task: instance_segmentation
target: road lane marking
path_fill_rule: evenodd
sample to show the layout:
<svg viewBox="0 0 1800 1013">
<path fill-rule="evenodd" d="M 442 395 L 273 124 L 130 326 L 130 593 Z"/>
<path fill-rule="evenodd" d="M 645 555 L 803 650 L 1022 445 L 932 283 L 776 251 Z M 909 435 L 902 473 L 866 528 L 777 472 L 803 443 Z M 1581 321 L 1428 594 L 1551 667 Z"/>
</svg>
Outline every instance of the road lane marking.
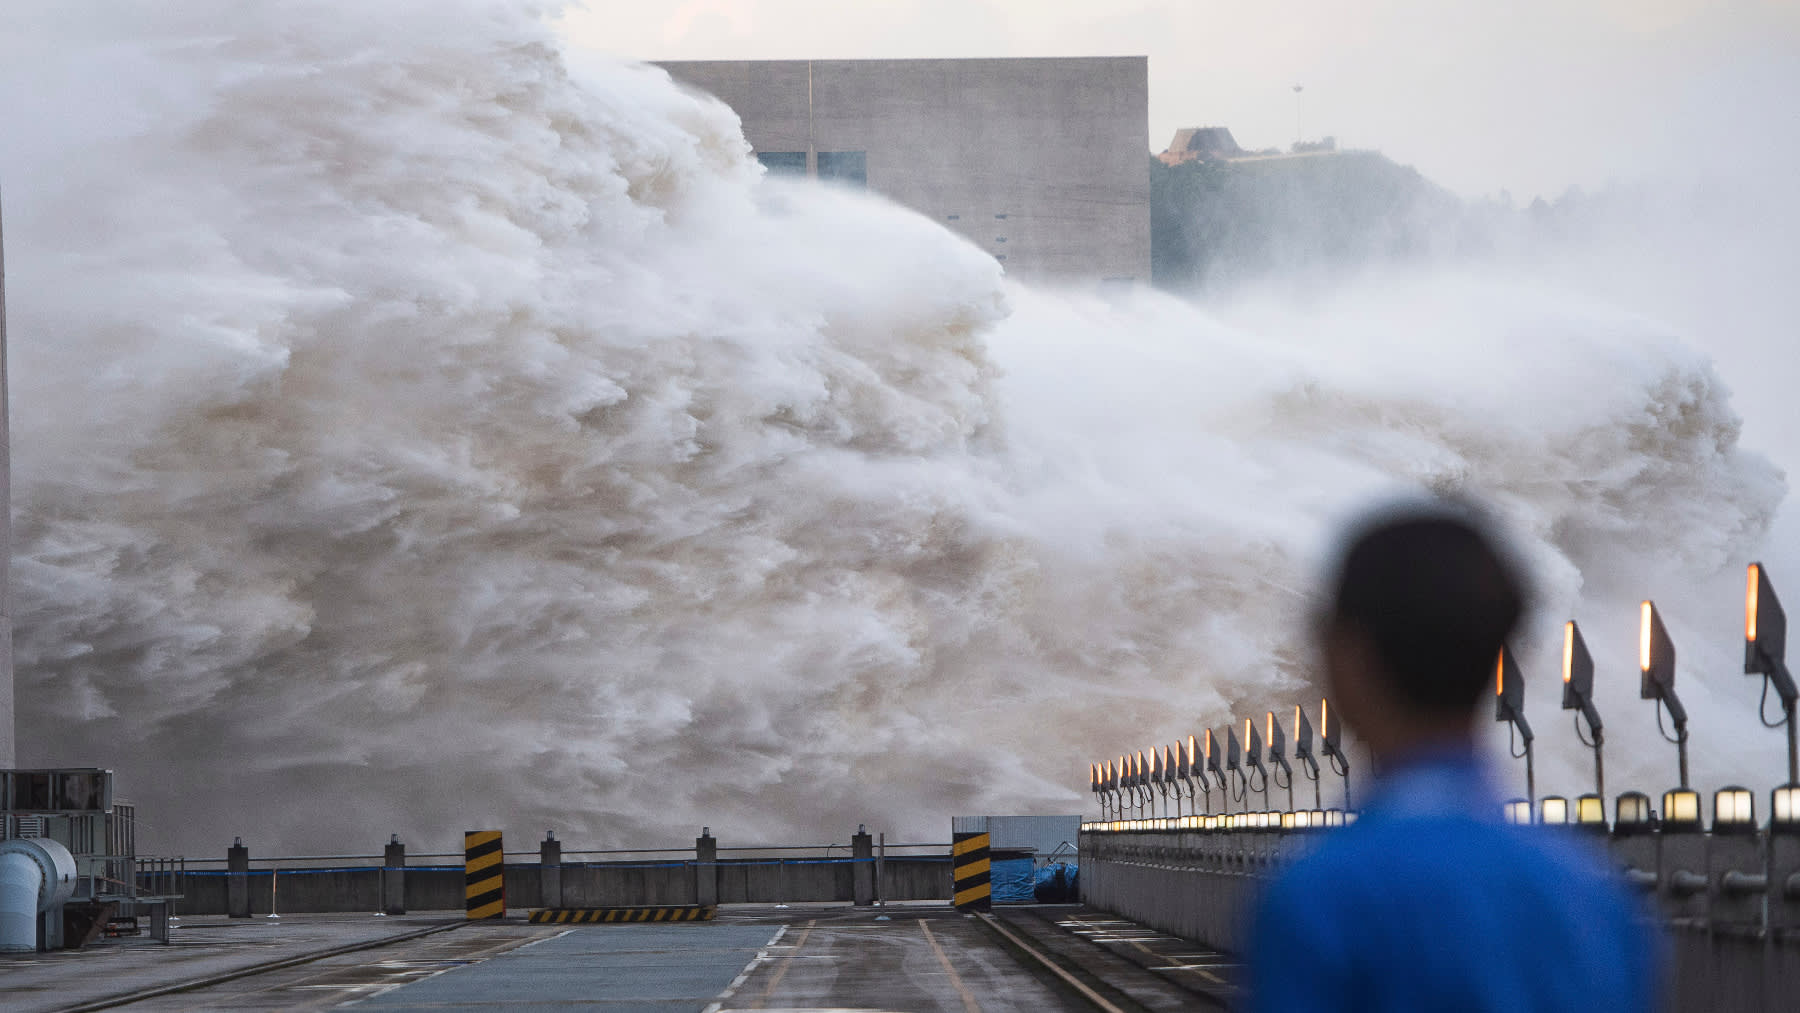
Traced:
<svg viewBox="0 0 1800 1013">
<path fill-rule="evenodd" d="M 1097 993 L 1005 927 L 992 914 L 976 915 L 992 928 L 1081 994 L 1105 1013 L 1125 1013 L 1120 1008 L 1104 999 Z"/>
<path fill-rule="evenodd" d="M 719 1013 L 725 1002 L 729 1001 L 748 979 L 757 967 L 770 958 L 770 950 L 777 948 L 789 927 L 783 924 L 713 1002 L 703 1008 L 702 1013 Z"/>
<path fill-rule="evenodd" d="M 950 981 L 963 1001 L 965 1013 L 980 1013 L 980 1007 L 949 961 L 946 954 L 936 940 L 926 920 L 920 917 L 918 923 L 928 944 L 947 973 Z"/>
</svg>

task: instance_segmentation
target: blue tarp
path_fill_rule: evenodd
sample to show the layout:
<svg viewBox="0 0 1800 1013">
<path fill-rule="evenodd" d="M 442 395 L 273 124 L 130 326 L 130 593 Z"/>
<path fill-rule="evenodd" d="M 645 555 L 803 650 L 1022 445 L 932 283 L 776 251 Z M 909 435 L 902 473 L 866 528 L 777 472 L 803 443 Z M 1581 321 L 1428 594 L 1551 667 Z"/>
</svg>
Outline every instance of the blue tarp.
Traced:
<svg viewBox="0 0 1800 1013">
<path fill-rule="evenodd" d="M 990 869 L 992 900 L 996 903 L 1032 903 L 1035 899 L 1035 888 L 1034 861 L 1030 858 L 995 860 L 991 862 Z"/>
</svg>

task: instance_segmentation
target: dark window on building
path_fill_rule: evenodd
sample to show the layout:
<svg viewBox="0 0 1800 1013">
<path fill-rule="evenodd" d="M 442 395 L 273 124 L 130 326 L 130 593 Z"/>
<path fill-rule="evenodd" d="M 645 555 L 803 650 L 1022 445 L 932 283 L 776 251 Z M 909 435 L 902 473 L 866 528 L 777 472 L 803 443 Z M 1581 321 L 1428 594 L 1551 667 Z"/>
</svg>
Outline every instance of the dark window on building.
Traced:
<svg viewBox="0 0 1800 1013">
<path fill-rule="evenodd" d="M 782 175 L 805 176 L 807 172 L 807 154 L 803 151 L 795 152 L 778 151 L 774 152 L 757 152 L 756 157 L 771 175 Z"/>
<path fill-rule="evenodd" d="M 960 220 L 960 214 L 950 214 L 946 216 L 948 220 Z"/>
<path fill-rule="evenodd" d="M 1008 218 L 1008 213 L 997 213 L 994 217 L 999 220 L 1003 220 Z"/>
<path fill-rule="evenodd" d="M 817 176 L 822 180 L 863 188 L 867 186 L 866 151 L 821 151 L 817 153 Z"/>
</svg>

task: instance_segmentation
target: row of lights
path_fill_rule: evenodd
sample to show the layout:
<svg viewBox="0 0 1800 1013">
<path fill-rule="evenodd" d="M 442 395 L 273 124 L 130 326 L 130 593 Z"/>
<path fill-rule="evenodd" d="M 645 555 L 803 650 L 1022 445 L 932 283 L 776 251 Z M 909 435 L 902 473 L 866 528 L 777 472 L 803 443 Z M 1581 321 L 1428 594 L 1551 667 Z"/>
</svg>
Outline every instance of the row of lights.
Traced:
<svg viewBox="0 0 1800 1013">
<path fill-rule="evenodd" d="M 1229 810 L 1232 799 L 1242 801 L 1245 812 L 1225 815 L 1257 816 L 1249 810 L 1249 792 L 1261 792 L 1266 807 L 1270 781 L 1288 790 L 1289 814 L 1293 816 L 1293 766 L 1289 764 L 1285 732 L 1274 711 L 1268 711 L 1260 728 L 1254 719 L 1244 719 L 1241 745 L 1234 725 L 1226 727 L 1221 749 L 1211 728 L 1199 735 L 1189 735 L 1185 744 L 1173 744 L 1090 765 L 1090 789 L 1099 799 L 1103 815 L 1113 815 L 1106 823 L 1145 822 L 1125 818 L 1127 810 L 1138 814 L 1154 807 L 1159 794 L 1166 814 L 1172 791 L 1178 819 L 1212 816 L 1212 790 L 1215 783 L 1223 794 L 1222 808 Z M 1320 768 L 1313 749 L 1313 728 L 1304 710 L 1296 704 L 1293 713 L 1294 736 L 1291 755 L 1314 785 L 1315 809 L 1297 811 L 1326 813 L 1320 803 Z M 1319 752 L 1343 779 L 1347 801 L 1349 762 L 1342 745 L 1339 725 L 1326 700 L 1320 702 Z M 1187 817 L 1180 814 L 1183 798 L 1191 803 L 1204 796 L 1206 815 L 1195 804 Z M 1259 788 L 1251 775 L 1258 775 Z"/>
<path fill-rule="evenodd" d="M 1353 824 L 1357 818 L 1356 812 L 1333 808 L 1324 810 L 1266 811 L 1218 815 L 1194 815 L 1175 817 L 1083 822 L 1081 829 L 1085 832 L 1167 831 L 1172 830 L 1215 831 L 1235 831 L 1302 830 L 1337 827 Z"/>
<path fill-rule="evenodd" d="M 1260 737 L 1256 721 L 1246 718 L 1241 748 L 1233 726 L 1226 727 L 1223 750 L 1217 749 L 1211 728 L 1188 742 L 1090 765 L 1090 787 L 1109 819 L 1092 824 L 1096 830 L 1157 822 L 1155 818 L 1124 818 L 1154 808 L 1159 793 L 1166 813 L 1172 789 L 1178 821 L 1211 819 L 1213 780 L 1224 793 L 1224 810 L 1236 799 L 1248 810 L 1250 791 L 1261 791 L 1266 806 L 1272 765 L 1284 774 L 1292 811 L 1293 771 L 1284 755 L 1284 733 L 1274 711 L 1269 711 Z M 1552 794 L 1536 806 L 1532 732 L 1523 710 L 1523 681 L 1511 652 L 1503 647 L 1495 664 L 1496 720 L 1510 723 L 1524 741 L 1527 797 L 1507 802 L 1504 814 L 1509 822 L 1606 827 L 1604 804 L 1603 725 L 1593 700 L 1594 664 L 1576 621 L 1565 624 L 1562 710 L 1577 710 L 1577 734 L 1585 720 L 1595 761 L 1595 791 L 1572 800 Z M 1628 791 L 1615 799 L 1615 833 L 1630 834 L 1652 829 L 1684 831 L 1701 829 L 1700 798 L 1688 785 L 1686 712 L 1675 691 L 1675 647 L 1652 601 L 1641 603 L 1639 640 L 1640 698 L 1657 702 L 1659 726 L 1665 709 L 1675 727 L 1679 761 L 1679 786 L 1664 794 L 1661 820 L 1655 819 L 1646 794 Z M 1763 676 L 1781 699 L 1788 740 L 1788 780 L 1771 794 L 1771 830 L 1800 830 L 1800 751 L 1797 747 L 1795 712 L 1800 693 L 1784 662 L 1786 616 L 1761 563 L 1748 566 L 1745 602 L 1745 673 Z M 1737 833 L 1755 829 L 1754 802 L 1750 790 L 1733 786 L 1714 793 L 1714 832 Z M 1279 826 L 1323 826 L 1329 823 L 1298 823 L 1300 812 L 1319 813 L 1319 767 L 1312 751 L 1312 728 L 1303 709 L 1295 706 L 1293 756 L 1315 785 L 1315 809 L 1281 813 Z M 1343 778 L 1347 804 L 1349 764 L 1328 701 L 1320 701 L 1320 751 Z M 1190 803 L 1203 793 L 1207 812 L 1181 816 L 1183 785 Z M 1257 818 L 1257 812 L 1220 815 L 1220 819 Z M 1176 826 L 1159 829 L 1214 829 L 1208 827 Z M 1251 780 L 1252 772 L 1261 775 L 1260 789 Z"/>
<path fill-rule="evenodd" d="M 1571 801 L 1553 794 L 1534 807 L 1533 735 L 1523 713 L 1523 680 L 1510 652 L 1503 648 L 1496 664 L 1496 720 L 1510 723 L 1524 741 L 1527 795 L 1506 803 L 1505 817 L 1511 822 L 1605 826 L 1604 799 L 1603 725 L 1593 699 L 1594 664 L 1576 621 L 1565 623 L 1562 669 L 1563 685 L 1562 710 L 1577 710 L 1577 734 L 1584 721 L 1590 732 L 1595 765 L 1595 791 Z M 1615 823 L 1619 833 L 1633 833 L 1660 825 L 1661 830 L 1699 830 L 1701 823 L 1699 794 L 1689 787 L 1687 751 L 1687 714 L 1675 690 L 1677 652 L 1653 601 L 1641 602 L 1638 653 L 1641 698 L 1657 702 L 1659 729 L 1666 710 L 1676 732 L 1670 740 L 1678 747 L 1679 785 L 1664 794 L 1661 821 L 1652 818 L 1648 795 L 1628 791 L 1615 799 Z M 1788 740 L 1788 779 L 1771 793 L 1771 829 L 1791 830 L 1800 820 L 1800 760 L 1796 751 L 1796 685 L 1784 662 L 1786 616 L 1762 563 L 1751 563 L 1747 569 L 1745 601 L 1745 674 L 1762 676 L 1781 699 Z M 1736 833 L 1755 828 L 1754 801 L 1750 790 L 1732 785 L 1714 795 L 1715 832 Z"/>
<path fill-rule="evenodd" d="M 1679 788 L 1663 793 L 1660 817 L 1655 816 L 1649 795 L 1633 791 L 1622 793 L 1615 801 L 1614 834 L 1627 835 L 1659 830 L 1663 832 L 1699 832 L 1703 830 L 1700 794 L 1692 789 Z M 1607 829 L 1603 801 L 1598 795 L 1589 793 L 1572 800 L 1556 795 L 1543 797 L 1535 821 L 1529 801 L 1515 798 L 1505 804 L 1505 817 L 1509 823 L 1571 824 L 1603 831 Z M 1719 834 L 1751 834 L 1758 830 L 1753 791 L 1733 785 L 1714 792 L 1712 833 Z M 1771 791 L 1771 814 L 1768 829 L 1774 833 L 1800 834 L 1800 785 L 1788 784 Z"/>
</svg>

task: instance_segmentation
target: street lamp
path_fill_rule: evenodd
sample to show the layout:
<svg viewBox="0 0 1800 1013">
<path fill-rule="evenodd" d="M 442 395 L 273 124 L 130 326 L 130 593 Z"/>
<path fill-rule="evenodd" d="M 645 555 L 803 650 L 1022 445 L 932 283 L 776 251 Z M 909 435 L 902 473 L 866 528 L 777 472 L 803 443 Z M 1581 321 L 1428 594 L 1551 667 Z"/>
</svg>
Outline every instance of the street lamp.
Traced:
<svg viewBox="0 0 1800 1013">
<path fill-rule="evenodd" d="M 1715 791 L 1713 831 L 1714 835 L 1727 834 L 1754 834 L 1757 829 L 1754 811 L 1754 797 L 1750 790 L 1735 785 Z"/>
<path fill-rule="evenodd" d="M 1559 795 L 1547 795 L 1540 801 L 1540 823 L 1548 825 L 1561 825 L 1569 822 L 1569 806 L 1567 798 Z"/>
<path fill-rule="evenodd" d="M 1182 813 L 1182 800 L 1183 796 L 1180 784 L 1178 780 L 1177 761 L 1177 749 L 1172 745 L 1168 745 L 1164 747 L 1163 762 L 1164 784 L 1172 790 L 1176 805 L 1175 817 L 1180 817 Z"/>
<path fill-rule="evenodd" d="M 1661 712 L 1666 707 L 1676 728 L 1676 735 L 1671 739 L 1665 730 L 1663 736 L 1678 746 L 1679 786 L 1684 790 L 1688 788 L 1687 729 L 1687 714 L 1675 692 L 1675 649 L 1652 601 L 1646 600 L 1641 605 L 1639 656 L 1641 675 L 1640 698 L 1657 700 L 1659 731 L 1662 731 Z"/>
<path fill-rule="evenodd" d="M 1329 709 L 1328 699 L 1321 699 L 1321 716 L 1319 729 L 1321 750 L 1337 773 L 1341 776 L 1343 783 L 1345 808 L 1351 807 L 1349 780 L 1350 765 L 1341 743 L 1341 729 Z"/>
<path fill-rule="evenodd" d="M 1207 813 L 1211 811 L 1210 794 L 1210 787 L 1207 783 L 1198 750 L 1198 741 L 1196 736 L 1190 734 L 1187 739 L 1185 750 L 1180 767 L 1180 774 L 1187 784 L 1190 809 L 1195 816 L 1200 815 L 1198 807 L 1193 803 L 1197 802 L 1195 777 L 1199 777 L 1199 790 L 1205 795 Z"/>
<path fill-rule="evenodd" d="M 1275 714 L 1272 710 L 1267 713 L 1266 722 L 1266 756 L 1269 763 L 1277 765 L 1286 776 L 1285 784 L 1278 776 L 1276 783 L 1278 787 L 1285 787 L 1288 797 L 1287 811 L 1291 812 L 1295 809 L 1293 795 L 1293 770 L 1284 756 L 1284 733 L 1276 718 Z"/>
<path fill-rule="evenodd" d="M 1788 782 L 1800 781 L 1800 756 L 1797 752 L 1795 712 L 1800 691 L 1785 664 L 1785 615 L 1764 568 L 1759 562 L 1748 566 L 1746 597 L 1746 633 L 1745 674 L 1762 674 L 1765 679 L 1765 693 L 1770 682 L 1774 685 L 1782 703 L 1788 742 Z"/>
<path fill-rule="evenodd" d="M 1312 749 L 1312 729 L 1301 705 L 1294 705 L 1294 740 L 1293 755 L 1296 760 L 1302 761 L 1302 768 L 1315 786 L 1315 803 L 1314 810 L 1322 810 L 1322 799 L 1320 793 L 1320 771 Z"/>
<path fill-rule="evenodd" d="M 1226 773 L 1236 775 L 1235 780 L 1241 781 L 1244 786 L 1240 789 L 1234 786 L 1230 798 L 1243 802 L 1242 811 L 1248 812 L 1248 780 L 1240 769 L 1240 747 L 1232 725 L 1227 725 Z"/>
<path fill-rule="evenodd" d="M 1603 795 L 1595 794 L 1583 794 L 1576 799 L 1575 814 L 1575 823 L 1583 828 L 1605 830 L 1606 824 Z"/>
<path fill-rule="evenodd" d="M 1522 822 L 1530 823 L 1529 812 L 1535 805 L 1535 791 L 1533 761 L 1533 733 L 1523 713 L 1523 681 L 1510 653 L 1503 645 L 1496 660 L 1496 721 L 1510 722 L 1524 742 L 1523 752 L 1513 754 L 1516 759 L 1521 756 L 1525 759 L 1527 790 L 1527 819 Z"/>
<path fill-rule="evenodd" d="M 1215 746 L 1212 729 L 1205 729 L 1205 761 L 1206 771 L 1216 778 L 1221 790 L 1221 815 L 1228 813 L 1230 796 L 1229 785 L 1224 771 L 1221 766 L 1220 751 Z"/>
<path fill-rule="evenodd" d="M 1565 637 L 1562 668 L 1564 684 L 1562 706 L 1563 710 L 1576 710 L 1575 723 L 1578 738 L 1593 749 L 1596 781 L 1596 795 L 1604 798 L 1603 743 L 1603 724 L 1593 702 L 1592 689 L 1594 670 L 1593 661 L 1575 621 L 1565 623 Z M 1592 739 L 1582 736 L 1581 726 L 1585 719 Z"/>
<path fill-rule="evenodd" d="M 1260 735 L 1252 719 L 1245 718 L 1245 762 L 1246 770 L 1255 770 L 1260 776 L 1262 788 L 1258 789 L 1262 795 L 1263 811 L 1267 812 L 1269 776 L 1262 759 L 1262 745 Z"/>
</svg>

